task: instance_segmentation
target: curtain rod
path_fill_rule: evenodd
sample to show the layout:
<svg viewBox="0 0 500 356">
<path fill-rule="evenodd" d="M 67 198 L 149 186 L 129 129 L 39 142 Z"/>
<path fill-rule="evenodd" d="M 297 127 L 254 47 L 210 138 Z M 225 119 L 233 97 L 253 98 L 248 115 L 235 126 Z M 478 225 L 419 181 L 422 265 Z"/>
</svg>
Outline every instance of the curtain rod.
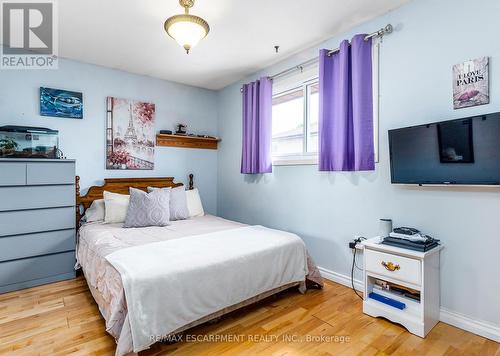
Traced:
<svg viewBox="0 0 500 356">
<path fill-rule="evenodd" d="M 280 72 L 269 77 L 270 79 L 274 79 L 282 76 L 297 70 L 303 70 L 303 68 L 318 61 L 320 57 L 316 57 L 284 70 Z M 366 41 L 371 38 L 375 38 L 384 36 L 385 34 L 389 34 L 393 32 L 393 27 L 391 24 L 387 24 L 385 27 L 378 30 L 365 36 L 364 40 Z M 340 50 L 340 47 L 335 49 L 328 51 L 328 56 L 332 55 Z M 244 91 L 241 87 L 240 92 Z"/>
</svg>

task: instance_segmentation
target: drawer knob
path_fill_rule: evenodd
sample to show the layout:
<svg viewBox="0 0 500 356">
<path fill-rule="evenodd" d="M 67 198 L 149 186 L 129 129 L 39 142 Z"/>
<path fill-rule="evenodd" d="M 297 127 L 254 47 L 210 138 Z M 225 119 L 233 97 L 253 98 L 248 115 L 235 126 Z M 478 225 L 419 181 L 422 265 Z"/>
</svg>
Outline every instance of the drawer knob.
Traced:
<svg viewBox="0 0 500 356">
<path fill-rule="evenodd" d="M 399 270 L 401 269 L 399 264 L 395 264 L 391 262 L 387 262 L 383 261 L 381 263 L 384 268 L 389 271 L 393 272 L 394 271 Z"/>
</svg>

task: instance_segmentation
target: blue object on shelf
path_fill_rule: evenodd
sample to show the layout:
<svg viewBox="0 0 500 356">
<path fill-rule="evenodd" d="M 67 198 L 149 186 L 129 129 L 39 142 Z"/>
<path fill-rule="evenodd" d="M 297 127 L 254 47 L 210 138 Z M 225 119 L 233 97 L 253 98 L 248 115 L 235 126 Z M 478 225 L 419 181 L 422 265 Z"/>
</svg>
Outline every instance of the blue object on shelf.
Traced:
<svg viewBox="0 0 500 356">
<path fill-rule="evenodd" d="M 406 304 L 398 301 L 394 299 L 389 298 L 373 292 L 371 292 L 368 297 L 388 305 L 396 308 L 402 310 L 406 308 Z"/>
</svg>

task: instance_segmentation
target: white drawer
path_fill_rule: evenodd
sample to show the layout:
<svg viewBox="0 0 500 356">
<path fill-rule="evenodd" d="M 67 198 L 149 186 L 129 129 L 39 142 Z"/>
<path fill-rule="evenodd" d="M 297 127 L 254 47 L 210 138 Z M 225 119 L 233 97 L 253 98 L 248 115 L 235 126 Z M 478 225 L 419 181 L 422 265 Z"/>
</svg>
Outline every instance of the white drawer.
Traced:
<svg viewBox="0 0 500 356">
<path fill-rule="evenodd" d="M 0 211 L 24 210 L 31 209 L 50 208 L 54 207 L 75 206 L 75 185 L 51 185 L 49 186 L 34 186 L 0 187 Z"/>
<path fill-rule="evenodd" d="M 27 163 L 26 172 L 26 181 L 27 185 L 39 185 L 62 184 L 75 184 L 75 163 L 73 162 L 61 160 L 60 162 L 33 162 Z"/>
<path fill-rule="evenodd" d="M 0 186 L 21 186 L 26 185 L 26 163 L 14 162 L 0 162 Z"/>
<path fill-rule="evenodd" d="M 414 259 L 367 249 L 365 249 L 365 256 L 366 270 L 377 274 L 408 283 L 416 285 L 421 285 L 421 261 Z"/>
</svg>

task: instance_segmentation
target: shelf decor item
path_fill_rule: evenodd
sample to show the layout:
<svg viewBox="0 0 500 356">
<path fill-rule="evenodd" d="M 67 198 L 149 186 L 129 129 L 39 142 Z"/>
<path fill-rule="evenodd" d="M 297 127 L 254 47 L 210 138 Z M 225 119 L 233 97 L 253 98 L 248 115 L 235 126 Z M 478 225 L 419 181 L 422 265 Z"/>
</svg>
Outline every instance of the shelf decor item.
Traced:
<svg viewBox="0 0 500 356">
<path fill-rule="evenodd" d="M 107 122 L 106 137 L 107 141 L 106 150 L 106 169 L 149 170 L 154 169 L 154 158 L 155 136 L 154 126 L 155 116 L 155 104 L 111 97 L 107 97 Z"/>
<path fill-rule="evenodd" d="M 176 125 L 176 129 L 177 128 L 175 132 L 176 135 L 187 135 L 187 125 L 179 123 L 179 124 Z"/>
<path fill-rule="evenodd" d="M 489 58 L 487 57 L 480 58 L 464 62 L 453 66 L 453 97 L 454 109 L 457 109 L 485 104 L 489 104 Z"/>
<path fill-rule="evenodd" d="M 40 87 L 40 115 L 43 116 L 68 118 L 79 119 L 83 119 L 83 96 L 81 92 L 76 92 L 64 90 Z"/>
</svg>

